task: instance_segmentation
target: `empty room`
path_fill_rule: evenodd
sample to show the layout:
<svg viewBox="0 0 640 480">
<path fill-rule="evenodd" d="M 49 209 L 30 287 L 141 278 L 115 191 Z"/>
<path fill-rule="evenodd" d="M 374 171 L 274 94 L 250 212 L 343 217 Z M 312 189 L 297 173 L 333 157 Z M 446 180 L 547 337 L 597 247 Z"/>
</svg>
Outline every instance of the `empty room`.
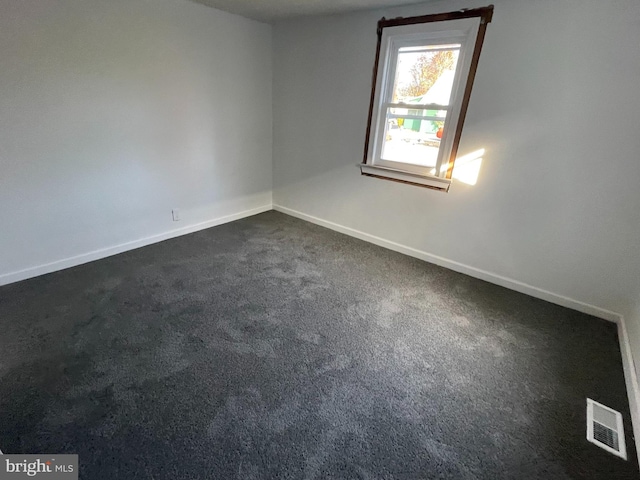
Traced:
<svg viewBox="0 0 640 480">
<path fill-rule="evenodd" d="M 0 0 L 0 478 L 124 479 L 639 479 L 640 395 L 636 365 L 640 360 L 640 7 L 638 0 L 437 0 Z"/>
</svg>

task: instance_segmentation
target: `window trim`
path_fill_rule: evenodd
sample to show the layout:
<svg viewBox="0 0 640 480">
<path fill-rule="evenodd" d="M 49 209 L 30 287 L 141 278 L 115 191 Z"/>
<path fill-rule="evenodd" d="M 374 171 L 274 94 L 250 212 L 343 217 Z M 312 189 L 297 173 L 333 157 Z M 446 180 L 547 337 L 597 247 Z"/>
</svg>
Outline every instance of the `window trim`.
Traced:
<svg viewBox="0 0 640 480">
<path fill-rule="evenodd" d="M 443 191 L 448 191 L 450 184 L 460 139 L 478 63 L 486 31 L 487 24 L 491 22 L 494 6 L 490 5 L 485 7 L 438 14 L 410 17 L 389 19 L 383 18 L 378 22 L 376 56 L 373 70 L 371 92 L 363 161 L 360 165 L 362 175 L 369 176 L 416 185 Z M 463 89 L 461 105 L 455 125 L 455 129 L 450 130 L 453 134 L 449 158 L 442 158 L 442 164 L 447 165 L 447 170 L 444 176 L 439 175 L 435 176 L 422 173 L 417 169 L 405 170 L 374 163 L 373 159 L 369 159 L 370 148 L 377 126 L 372 125 L 374 111 L 377 107 L 376 100 L 378 73 L 380 68 L 383 33 L 384 28 L 404 26 L 465 19 L 479 17 L 479 23 L 474 45 L 471 54 L 471 59 L 465 86 L 457 85 L 456 90 Z M 379 95 L 384 95 L 382 90 L 386 85 L 379 85 Z M 461 83 L 466 80 L 461 78 Z"/>
</svg>

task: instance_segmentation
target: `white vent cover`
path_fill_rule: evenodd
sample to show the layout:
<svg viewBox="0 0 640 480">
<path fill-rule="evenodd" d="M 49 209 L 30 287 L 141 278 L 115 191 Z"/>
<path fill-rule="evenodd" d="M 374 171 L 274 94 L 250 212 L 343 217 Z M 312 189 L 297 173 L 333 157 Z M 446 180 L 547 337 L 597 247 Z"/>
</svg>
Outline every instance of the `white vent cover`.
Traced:
<svg viewBox="0 0 640 480">
<path fill-rule="evenodd" d="M 621 413 L 614 410 L 590 399 L 587 399 L 587 440 L 597 445 L 605 450 L 626 460 L 627 457 L 622 417 Z"/>
</svg>

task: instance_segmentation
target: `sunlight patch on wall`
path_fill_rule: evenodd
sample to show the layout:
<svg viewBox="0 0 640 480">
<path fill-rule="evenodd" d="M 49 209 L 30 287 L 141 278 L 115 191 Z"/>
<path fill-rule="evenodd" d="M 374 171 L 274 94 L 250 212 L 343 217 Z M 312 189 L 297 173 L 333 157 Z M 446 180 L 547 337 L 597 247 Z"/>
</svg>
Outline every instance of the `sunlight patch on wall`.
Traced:
<svg viewBox="0 0 640 480">
<path fill-rule="evenodd" d="M 456 159 L 452 175 L 453 178 L 469 185 L 475 185 L 478 179 L 483 157 L 485 153 L 485 149 L 480 149 Z"/>
<path fill-rule="evenodd" d="M 476 185 L 483 158 L 486 149 L 480 149 L 460 157 L 455 160 L 454 168 L 452 174 L 453 178 L 469 185 Z M 450 162 L 441 166 L 441 173 L 446 172 L 450 166 Z M 435 169 L 431 169 L 430 175 L 435 175 Z"/>
</svg>

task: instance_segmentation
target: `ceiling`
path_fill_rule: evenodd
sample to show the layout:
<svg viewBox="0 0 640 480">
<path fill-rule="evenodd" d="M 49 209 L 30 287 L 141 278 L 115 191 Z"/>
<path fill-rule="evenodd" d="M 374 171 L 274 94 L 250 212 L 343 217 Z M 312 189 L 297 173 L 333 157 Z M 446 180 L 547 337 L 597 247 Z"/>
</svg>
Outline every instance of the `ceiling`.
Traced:
<svg viewBox="0 0 640 480">
<path fill-rule="evenodd" d="M 192 0 L 192 1 L 263 22 L 271 23 L 283 19 L 302 15 L 331 14 L 363 9 L 396 6 L 419 3 L 421 0 Z"/>
</svg>

